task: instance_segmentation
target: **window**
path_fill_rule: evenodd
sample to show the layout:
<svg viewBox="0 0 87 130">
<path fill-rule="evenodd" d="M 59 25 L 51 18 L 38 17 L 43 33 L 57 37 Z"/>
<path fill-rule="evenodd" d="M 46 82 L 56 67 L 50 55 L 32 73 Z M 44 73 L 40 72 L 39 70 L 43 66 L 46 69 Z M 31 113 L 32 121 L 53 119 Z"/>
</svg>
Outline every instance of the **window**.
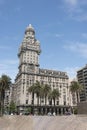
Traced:
<svg viewBox="0 0 87 130">
<path fill-rule="evenodd" d="M 57 100 L 56 105 L 59 105 L 59 101 L 58 102 Z"/>
<path fill-rule="evenodd" d="M 63 95 L 63 100 L 66 101 L 66 95 Z"/>
<path fill-rule="evenodd" d="M 66 93 L 66 91 L 67 90 L 63 89 L 63 93 Z"/>
<path fill-rule="evenodd" d="M 27 79 L 27 85 L 29 85 L 29 81 Z"/>
<path fill-rule="evenodd" d="M 49 105 L 52 105 L 52 100 L 50 100 L 49 103 Z"/>
<path fill-rule="evenodd" d="M 66 101 L 64 101 L 64 105 L 66 105 Z"/>
<path fill-rule="evenodd" d="M 44 103 L 44 100 L 42 98 L 41 102 Z"/>
<path fill-rule="evenodd" d="M 28 100 L 26 100 L 26 104 L 28 104 Z"/>
</svg>

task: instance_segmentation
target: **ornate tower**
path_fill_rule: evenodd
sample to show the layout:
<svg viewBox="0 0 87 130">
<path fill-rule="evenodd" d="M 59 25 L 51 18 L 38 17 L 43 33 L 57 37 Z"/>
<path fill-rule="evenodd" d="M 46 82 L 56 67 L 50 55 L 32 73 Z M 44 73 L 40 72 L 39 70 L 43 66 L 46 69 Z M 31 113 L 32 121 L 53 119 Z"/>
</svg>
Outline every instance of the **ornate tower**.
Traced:
<svg viewBox="0 0 87 130">
<path fill-rule="evenodd" d="M 25 33 L 25 35 L 22 43 L 19 49 L 19 55 L 18 53 L 19 59 L 19 72 L 24 73 L 29 73 L 27 74 L 31 73 L 35 73 L 34 74 L 38 73 L 38 68 L 39 70 L 38 66 L 39 68 L 38 57 L 39 53 L 40 55 L 40 44 L 38 40 L 36 40 L 35 36 L 35 32 L 33 26 L 32 28 L 31 24 L 26 28 Z"/>
<path fill-rule="evenodd" d="M 27 90 L 28 90 L 29 86 L 31 86 L 35 81 L 36 75 L 40 74 L 39 73 L 39 57 L 38 59 L 40 52 L 40 43 L 37 39 L 36 41 L 35 34 L 35 33 L 34 29 L 31 24 L 26 28 L 24 38 L 21 45 L 20 46 L 18 55 L 19 59 L 19 71 L 18 73 L 15 82 L 16 80 L 15 84 L 16 83 L 17 94 L 16 101 L 17 105 L 30 104 L 31 104 L 31 97 L 29 97 L 29 94 Z"/>
</svg>

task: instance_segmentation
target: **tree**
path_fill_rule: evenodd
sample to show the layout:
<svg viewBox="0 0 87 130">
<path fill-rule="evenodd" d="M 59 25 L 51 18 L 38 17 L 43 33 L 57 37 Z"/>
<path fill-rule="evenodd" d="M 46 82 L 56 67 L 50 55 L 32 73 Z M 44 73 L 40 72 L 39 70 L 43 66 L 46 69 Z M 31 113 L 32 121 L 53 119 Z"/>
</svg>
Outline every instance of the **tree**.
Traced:
<svg viewBox="0 0 87 130">
<path fill-rule="evenodd" d="M 11 100 L 9 107 L 9 112 L 11 113 L 15 113 L 17 109 L 16 110 L 16 105 L 13 100 L 12 102 Z"/>
<path fill-rule="evenodd" d="M 4 110 L 4 102 L 5 94 L 5 90 L 8 90 L 10 86 L 11 82 L 11 78 L 10 77 L 6 75 L 2 75 L 0 79 L 0 114 L 2 117 Z"/>
<path fill-rule="evenodd" d="M 39 105 L 39 100 L 42 89 L 42 87 L 39 81 L 36 81 L 35 86 L 35 92 L 37 96 L 37 105 Z"/>
<path fill-rule="evenodd" d="M 48 95 L 48 98 L 50 102 L 49 105 L 52 105 L 52 91 L 50 91 Z"/>
<path fill-rule="evenodd" d="M 34 83 L 32 86 L 28 88 L 28 92 L 31 93 L 32 93 L 32 105 L 34 105 L 34 99 L 35 89 L 36 87 Z"/>
<path fill-rule="evenodd" d="M 56 99 L 59 99 L 60 94 L 58 89 L 52 89 L 54 90 L 50 93 L 49 98 L 52 99 L 53 99 L 54 105 L 55 107 L 55 103 Z"/>
<path fill-rule="evenodd" d="M 26 113 L 31 114 L 31 108 L 29 108 L 31 107 L 27 108 L 25 112 L 28 112 Z"/>
<path fill-rule="evenodd" d="M 51 87 L 47 84 L 46 83 L 43 87 L 43 93 L 45 100 L 45 106 L 47 103 L 47 97 L 49 94 L 51 90 Z"/>
<path fill-rule="evenodd" d="M 83 86 L 76 81 L 72 81 L 70 87 L 71 94 L 72 93 L 76 93 L 77 99 L 77 103 L 79 103 L 79 95 L 82 90 L 83 90 Z"/>
<path fill-rule="evenodd" d="M 40 105 L 41 107 L 41 103 L 42 101 L 41 98 L 42 100 L 44 98 L 43 87 L 45 85 L 41 84 L 40 95 Z"/>
</svg>

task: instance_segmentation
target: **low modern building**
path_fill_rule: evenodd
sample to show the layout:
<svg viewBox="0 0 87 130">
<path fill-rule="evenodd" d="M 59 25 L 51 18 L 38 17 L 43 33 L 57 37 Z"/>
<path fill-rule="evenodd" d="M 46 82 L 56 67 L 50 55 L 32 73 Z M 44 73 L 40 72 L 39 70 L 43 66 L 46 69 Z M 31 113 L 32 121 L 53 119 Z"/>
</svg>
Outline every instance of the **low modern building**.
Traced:
<svg viewBox="0 0 87 130">
<path fill-rule="evenodd" d="M 69 87 L 68 82 L 69 84 L 69 78 L 66 72 L 58 71 L 55 70 L 41 69 L 39 63 L 39 56 L 41 52 L 40 46 L 40 42 L 36 39 L 35 35 L 35 31 L 31 24 L 30 25 L 26 28 L 24 37 L 22 42 L 19 48 L 18 56 L 19 60 L 19 68 L 18 66 L 19 71 L 17 75 L 15 80 L 16 90 L 16 103 L 19 110 L 20 111 L 22 112 L 23 111 L 27 108 L 31 107 L 32 108 L 34 107 L 34 110 L 38 111 L 42 113 L 45 113 L 49 111 L 53 111 L 55 108 L 56 114 L 64 112 L 70 107 L 70 102 L 69 97 L 70 99 Z M 52 90 L 56 88 L 57 89 L 59 90 L 60 94 L 60 95 L 59 99 L 56 100 L 56 104 L 54 108 L 53 103 L 53 101 L 51 105 L 49 99 L 47 100 L 47 104 L 45 107 L 45 100 L 43 99 L 41 99 L 42 101 L 40 106 L 37 106 L 37 98 L 36 94 L 35 97 L 34 106 L 32 106 L 32 93 L 31 95 L 28 91 L 28 88 L 32 86 L 37 81 L 38 81 L 42 84 L 48 84 L 52 89 Z"/>
</svg>

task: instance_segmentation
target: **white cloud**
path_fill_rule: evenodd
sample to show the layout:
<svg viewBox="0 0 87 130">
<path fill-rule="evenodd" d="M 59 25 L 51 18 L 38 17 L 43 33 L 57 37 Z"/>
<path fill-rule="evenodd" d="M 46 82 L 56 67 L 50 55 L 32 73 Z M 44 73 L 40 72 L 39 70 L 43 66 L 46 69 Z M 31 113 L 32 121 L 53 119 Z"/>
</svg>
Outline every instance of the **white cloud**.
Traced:
<svg viewBox="0 0 87 130">
<path fill-rule="evenodd" d="M 65 0 L 66 3 L 72 6 L 76 6 L 78 1 L 76 0 Z"/>
<path fill-rule="evenodd" d="M 54 37 L 59 38 L 64 36 L 64 34 L 56 33 L 52 33 L 46 32 L 46 37 Z"/>
<path fill-rule="evenodd" d="M 10 65 L 14 64 L 18 64 L 18 60 L 3 60 L 2 62 L 5 64 L 10 64 Z"/>
<path fill-rule="evenodd" d="M 16 69 L 7 69 L 9 70 L 5 69 L 7 70 L 3 69 L 3 71 L 0 71 L 0 78 L 1 76 L 1 75 L 5 74 L 9 76 L 12 80 L 13 83 L 18 72 L 18 70 Z"/>
<path fill-rule="evenodd" d="M 76 67 L 72 66 L 74 67 L 66 67 L 61 69 L 63 70 L 59 69 L 60 70 L 67 73 L 69 77 L 69 79 L 73 80 L 74 79 L 75 79 L 77 75 L 77 71 L 81 68 L 80 67 Z M 58 68 L 51 68 L 51 70 L 58 70 Z"/>
<path fill-rule="evenodd" d="M 81 8 L 85 6 L 86 6 L 87 2 L 87 0 L 62 0 L 64 4 L 67 4 L 65 5 L 69 7 L 70 6 Z"/>
<path fill-rule="evenodd" d="M 56 38 L 57 36 L 58 38 L 63 36 L 63 34 L 55 34 Z"/>
<path fill-rule="evenodd" d="M 2 37 L 6 40 L 16 40 L 14 41 L 18 40 L 18 36 L 14 36 L 10 35 L 8 36 L 7 36 Z"/>
<path fill-rule="evenodd" d="M 22 9 L 22 7 L 17 7 L 13 10 L 15 10 L 15 12 L 20 12 Z"/>
<path fill-rule="evenodd" d="M 87 15 L 84 11 L 83 13 L 80 13 L 75 15 L 75 14 L 71 16 L 72 19 L 80 22 L 87 21 Z"/>
<path fill-rule="evenodd" d="M 68 50 L 76 53 L 85 58 L 87 58 L 87 44 L 86 43 L 72 42 L 71 43 L 64 45 L 64 48 Z"/>
<path fill-rule="evenodd" d="M 85 38 L 87 38 L 87 33 L 82 33 L 82 37 Z"/>
<path fill-rule="evenodd" d="M 79 67 L 68 67 L 64 69 L 65 73 L 66 71 L 70 79 L 72 79 L 76 78 L 77 72 L 79 69 Z"/>
<path fill-rule="evenodd" d="M 12 81 L 14 81 L 15 77 L 18 72 L 18 61 L 16 60 L 2 60 L 0 66 L 1 70 L 0 71 L 0 76 L 3 74 L 5 74 L 11 77 Z"/>
<path fill-rule="evenodd" d="M 62 0 L 64 1 L 63 4 L 65 10 L 68 14 L 69 18 L 70 18 L 77 21 L 87 21 L 87 13 L 85 12 L 87 12 L 86 8 L 87 4 L 87 0 Z"/>
<path fill-rule="evenodd" d="M 11 48 L 5 45 L 6 46 L 1 45 L 0 48 L 0 50 L 7 50 L 11 49 Z"/>
<path fill-rule="evenodd" d="M 87 0 L 80 0 L 80 4 L 83 5 L 87 4 Z"/>
</svg>

